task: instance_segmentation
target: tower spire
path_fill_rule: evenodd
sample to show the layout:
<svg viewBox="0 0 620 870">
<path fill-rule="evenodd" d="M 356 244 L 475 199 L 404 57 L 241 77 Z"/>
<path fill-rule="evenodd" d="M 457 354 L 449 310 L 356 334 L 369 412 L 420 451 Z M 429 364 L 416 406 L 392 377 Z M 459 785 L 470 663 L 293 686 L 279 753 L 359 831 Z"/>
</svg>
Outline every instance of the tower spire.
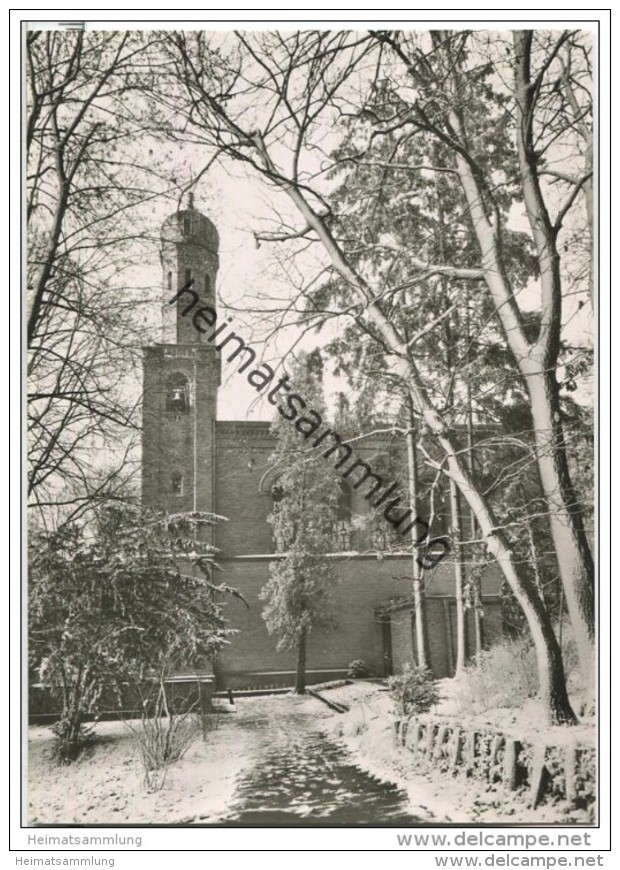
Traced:
<svg viewBox="0 0 620 870">
<path fill-rule="evenodd" d="M 185 199 L 185 208 L 169 216 L 163 223 L 161 233 L 162 242 L 161 258 L 164 275 L 162 298 L 162 336 L 164 344 L 208 344 L 206 332 L 194 325 L 192 317 L 184 313 L 191 302 L 195 310 L 206 305 L 215 311 L 215 281 L 218 268 L 218 236 L 216 228 L 210 220 L 194 208 L 191 196 L 188 203 Z M 172 298 L 176 298 L 176 304 L 171 304 Z"/>
</svg>

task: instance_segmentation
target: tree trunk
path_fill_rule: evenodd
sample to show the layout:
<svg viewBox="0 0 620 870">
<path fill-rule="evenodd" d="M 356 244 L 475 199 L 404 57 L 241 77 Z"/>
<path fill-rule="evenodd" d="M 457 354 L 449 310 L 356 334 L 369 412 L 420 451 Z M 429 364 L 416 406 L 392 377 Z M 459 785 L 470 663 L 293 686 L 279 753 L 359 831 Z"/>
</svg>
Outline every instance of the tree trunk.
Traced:
<svg viewBox="0 0 620 870">
<path fill-rule="evenodd" d="M 455 589 L 456 613 L 456 627 L 457 643 L 455 667 L 455 676 L 459 676 L 465 670 L 467 651 L 466 626 L 466 614 L 464 600 L 464 574 L 462 558 L 462 549 L 460 543 L 462 539 L 461 521 L 460 517 L 458 491 L 456 484 L 450 477 L 450 502 L 452 541 L 453 546 Z"/>
<path fill-rule="evenodd" d="M 475 645 L 475 658 L 476 666 L 479 666 L 479 658 L 484 646 L 483 615 L 483 608 L 480 584 L 480 580 L 477 576 L 473 581 L 474 615 Z"/>
<path fill-rule="evenodd" d="M 583 678 L 592 684 L 595 628 L 594 621 L 594 566 L 580 511 L 571 482 L 562 428 L 559 392 L 556 376 L 562 321 L 562 287 L 557 246 L 557 235 L 561 226 L 561 217 L 552 223 L 543 198 L 538 173 L 538 159 L 534 145 L 532 118 L 539 89 L 532 86 L 531 73 L 532 31 L 515 31 L 513 35 L 515 50 L 515 82 L 517 113 L 517 146 L 525 206 L 536 250 L 540 272 L 541 298 L 541 319 L 540 332 L 535 344 L 516 357 L 528 387 L 535 431 L 537 460 L 543 489 L 548 505 L 550 526 L 569 613 L 575 635 Z"/>
<path fill-rule="evenodd" d="M 470 579 L 473 597 L 473 609 L 475 640 L 475 660 L 477 665 L 484 645 L 483 622 L 483 609 L 480 577 L 471 558 Z M 474 434 L 472 398 L 470 381 L 466 378 L 466 422 L 468 469 L 470 474 L 474 479 Z M 468 349 L 468 361 L 471 361 L 470 328 L 470 302 L 469 291 L 467 291 L 466 300 L 465 329 L 466 344 Z M 476 538 L 478 531 L 474 512 L 469 510 L 469 537 L 473 542 Z M 476 553 L 476 545 L 472 545 L 472 553 Z"/>
<path fill-rule="evenodd" d="M 294 694 L 306 694 L 306 656 L 307 634 L 305 627 L 300 634 L 297 653 L 297 661 L 296 678 L 294 690 Z"/>
<path fill-rule="evenodd" d="M 545 598 L 545 593 L 539 566 L 539 557 L 531 522 L 529 517 L 525 519 L 525 523 L 527 530 L 530 558 L 534 580 L 542 600 L 546 605 Z"/>
<path fill-rule="evenodd" d="M 417 663 L 419 667 L 428 667 L 428 647 L 424 601 L 424 592 L 422 587 L 423 577 L 416 550 L 418 535 L 415 526 L 411 529 L 412 543 L 412 574 L 414 609 L 414 621 L 417 655 Z M 415 438 L 415 420 L 410 396 L 407 394 L 408 423 L 409 427 L 406 438 L 408 463 L 409 493 L 409 506 L 414 518 L 418 516 L 418 504 L 417 500 L 418 484 L 418 471 Z"/>
<path fill-rule="evenodd" d="M 594 685 L 594 642 L 595 638 L 594 591 L 594 567 L 583 524 L 581 509 L 571 483 L 567 461 L 554 372 L 542 372 L 538 370 L 527 379 L 532 405 L 532 412 L 535 430 L 537 460 L 543 489 L 549 508 L 549 521 L 567 606 L 577 646 L 582 674 L 588 684 Z"/>
<path fill-rule="evenodd" d="M 565 95 L 571 107 L 575 124 L 583 139 L 585 147 L 584 154 L 584 170 L 589 176 L 583 185 L 582 189 L 585 199 L 586 212 L 589 242 L 589 255 L 590 265 L 588 277 L 588 283 L 591 303 L 593 310 L 595 305 L 594 294 L 594 219 L 593 174 L 593 140 L 592 133 L 585 119 L 584 114 L 577 101 L 571 80 L 569 68 L 564 67 L 562 79 Z"/>
</svg>

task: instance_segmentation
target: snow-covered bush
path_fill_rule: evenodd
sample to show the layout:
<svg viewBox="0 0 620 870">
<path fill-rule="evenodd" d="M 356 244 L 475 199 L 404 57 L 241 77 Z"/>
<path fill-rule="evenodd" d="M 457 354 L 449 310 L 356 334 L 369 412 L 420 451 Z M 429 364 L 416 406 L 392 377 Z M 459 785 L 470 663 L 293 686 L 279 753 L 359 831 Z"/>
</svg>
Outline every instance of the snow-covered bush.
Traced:
<svg viewBox="0 0 620 870">
<path fill-rule="evenodd" d="M 479 654 L 476 665 L 469 666 L 458 683 L 457 701 L 463 712 L 485 711 L 490 709 L 520 707 L 529 698 L 536 697 L 538 690 L 538 675 L 535 650 L 531 642 L 526 637 L 515 640 L 506 640 Z"/>
<path fill-rule="evenodd" d="M 348 667 L 347 677 L 354 679 L 365 678 L 370 676 L 370 670 L 366 663 L 360 659 L 351 662 Z"/>
<path fill-rule="evenodd" d="M 399 718 L 414 713 L 425 713 L 438 703 L 440 698 L 437 682 L 431 670 L 423 667 L 414 667 L 406 663 L 401 674 L 393 676 L 388 679 L 389 693 L 395 704 L 396 714 Z"/>
<path fill-rule="evenodd" d="M 29 654 L 31 671 L 59 702 L 61 718 L 54 728 L 59 758 L 67 762 L 77 757 L 87 737 L 83 722 L 97 718 L 105 695 L 119 698 L 124 686 L 147 675 L 173 671 L 178 664 L 191 665 L 216 653 L 236 632 L 228 628 L 217 595 L 222 592 L 238 593 L 222 584 L 212 583 L 213 548 L 196 540 L 194 532 L 203 525 L 212 525 L 217 518 L 207 513 L 167 515 L 135 508 L 110 505 L 101 507 L 90 524 L 68 525 L 49 533 L 31 534 L 29 556 Z M 189 576 L 182 568 L 192 563 L 203 576 Z"/>
<path fill-rule="evenodd" d="M 135 725 L 128 721 L 124 723 L 132 733 L 137 747 L 144 772 L 145 787 L 149 791 L 156 791 L 163 787 L 167 771 L 171 763 L 180 759 L 200 735 L 202 730 L 200 718 L 195 712 L 196 704 L 187 702 L 179 708 L 169 703 L 163 676 L 155 693 L 144 700 L 140 725 Z"/>
</svg>

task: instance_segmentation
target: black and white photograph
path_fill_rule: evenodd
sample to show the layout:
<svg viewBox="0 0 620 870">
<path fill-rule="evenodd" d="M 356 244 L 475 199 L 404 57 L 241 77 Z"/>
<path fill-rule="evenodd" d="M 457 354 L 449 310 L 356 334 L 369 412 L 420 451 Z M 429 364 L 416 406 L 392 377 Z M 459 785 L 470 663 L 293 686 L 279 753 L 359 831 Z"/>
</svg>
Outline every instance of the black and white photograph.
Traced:
<svg viewBox="0 0 620 870">
<path fill-rule="evenodd" d="M 74 9 L 75 22 L 22 22 L 23 467 L 22 810 L 23 841 L 51 850 L 45 828 L 82 828 L 82 849 L 130 848 L 158 827 L 229 829 L 386 829 L 391 848 L 475 850 L 558 849 L 575 868 L 609 807 L 600 786 L 599 632 L 608 633 L 608 614 L 599 611 L 598 509 L 599 349 L 599 245 L 599 26 L 595 21 L 387 21 L 90 22 Z M 432 828 L 434 839 L 415 839 L 420 828 Z"/>
</svg>

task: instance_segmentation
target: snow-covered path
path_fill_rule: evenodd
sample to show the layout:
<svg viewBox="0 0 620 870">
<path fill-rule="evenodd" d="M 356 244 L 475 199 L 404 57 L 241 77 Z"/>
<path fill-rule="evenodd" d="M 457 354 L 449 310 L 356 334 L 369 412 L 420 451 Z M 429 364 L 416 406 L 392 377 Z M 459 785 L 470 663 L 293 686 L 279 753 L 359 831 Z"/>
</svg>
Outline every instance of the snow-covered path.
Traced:
<svg viewBox="0 0 620 870">
<path fill-rule="evenodd" d="M 252 825 L 269 824 L 328 824 L 414 824 L 422 821 L 409 813 L 407 794 L 394 785 L 378 779 L 359 768 L 346 749 L 316 730 L 316 708 L 310 713 L 307 701 L 291 709 L 292 698 L 275 705 L 272 701 L 260 703 L 253 710 L 246 706 L 241 718 L 254 737 L 251 758 L 237 778 L 237 784 L 230 803 L 230 811 L 224 819 L 227 823 Z"/>
</svg>

